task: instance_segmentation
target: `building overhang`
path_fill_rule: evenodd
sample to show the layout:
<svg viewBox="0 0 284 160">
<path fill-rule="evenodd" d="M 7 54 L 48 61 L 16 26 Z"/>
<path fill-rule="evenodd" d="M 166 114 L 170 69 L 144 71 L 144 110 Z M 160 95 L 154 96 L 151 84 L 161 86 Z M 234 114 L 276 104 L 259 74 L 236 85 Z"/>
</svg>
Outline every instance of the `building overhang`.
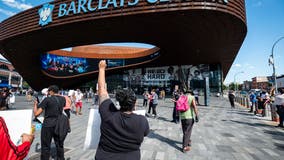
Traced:
<svg viewBox="0 0 284 160">
<path fill-rule="evenodd" d="M 66 0 L 48 3 L 54 6 L 52 13 L 53 14 L 52 21 L 45 25 L 40 24 L 39 13 L 43 6 L 39 6 L 20 13 L 0 23 L 0 53 L 11 62 L 16 69 L 23 77 L 34 89 L 38 90 L 51 84 L 57 84 L 63 87 L 69 87 L 92 80 L 96 78 L 96 73 L 82 76 L 75 77 L 71 79 L 59 79 L 51 77 L 43 73 L 40 66 L 40 54 L 64 48 L 78 46 L 111 42 L 134 42 L 150 44 L 160 48 L 160 56 L 156 60 L 134 66 L 139 67 L 192 64 L 221 64 L 224 77 L 226 76 L 245 38 L 247 31 L 244 0 L 217 1 L 213 0 L 167 1 L 140 1 L 136 5 L 119 7 L 113 5 L 101 10 L 84 12 L 76 13 L 71 10 L 69 15 L 59 16 L 60 5 L 64 3 L 70 7 L 73 1 L 78 8 L 76 1 Z M 89 0 L 92 6 L 98 6 L 97 2 Z"/>
</svg>

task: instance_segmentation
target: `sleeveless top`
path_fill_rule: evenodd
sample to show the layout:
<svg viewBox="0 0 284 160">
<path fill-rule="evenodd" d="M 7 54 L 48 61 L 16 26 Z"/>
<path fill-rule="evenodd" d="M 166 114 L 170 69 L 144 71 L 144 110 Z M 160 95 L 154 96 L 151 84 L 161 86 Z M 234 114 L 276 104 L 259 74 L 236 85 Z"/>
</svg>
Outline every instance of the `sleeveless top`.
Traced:
<svg viewBox="0 0 284 160">
<path fill-rule="evenodd" d="M 194 109 L 192 105 L 192 102 L 194 98 L 195 97 L 191 95 L 187 95 L 188 97 L 188 103 L 190 107 L 187 111 L 183 112 L 180 112 L 180 118 L 183 119 L 193 119 L 195 116 Z"/>
</svg>

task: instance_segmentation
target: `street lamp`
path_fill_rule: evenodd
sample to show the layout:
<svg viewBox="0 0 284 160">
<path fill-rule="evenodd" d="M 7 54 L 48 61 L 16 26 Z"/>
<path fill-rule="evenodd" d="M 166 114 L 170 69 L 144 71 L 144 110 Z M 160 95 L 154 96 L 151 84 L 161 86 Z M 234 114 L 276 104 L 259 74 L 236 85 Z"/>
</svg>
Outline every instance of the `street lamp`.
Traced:
<svg viewBox="0 0 284 160">
<path fill-rule="evenodd" d="M 235 73 L 234 78 L 234 85 L 235 93 L 237 91 L 236 78 L 237 75 L 241 73 L 244 73 L 244 71 L 240 71 L 240 72 Z"/>
<path fill-rule="evenodd" d="M 271 64 L 273 68 L 273 73 L 274 83 L 275 89 L 275 93 L 277 93 L 277 89 L 276 74 L 275 68 L 274 57 L 274 53 L 273 55 L 274 51 L 274 48 L 277 43 L 281 40 L 284 39 L 284 35 L 283 37 L 281 37 L 276 41 L 274 43 L 272 47 L 272 49 L 271 54 L 269 58 L 269 66 Z"/>
</svg>

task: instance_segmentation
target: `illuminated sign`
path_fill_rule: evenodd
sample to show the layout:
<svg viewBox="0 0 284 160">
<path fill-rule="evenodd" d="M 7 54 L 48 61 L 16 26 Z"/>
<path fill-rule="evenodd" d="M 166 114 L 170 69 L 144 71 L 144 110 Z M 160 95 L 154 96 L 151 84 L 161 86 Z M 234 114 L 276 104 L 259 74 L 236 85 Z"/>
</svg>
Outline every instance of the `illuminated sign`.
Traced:
<svg viewBox="0 0 284 160">
<path fill-rule="evenodd" d="M 113 9 L 135 6 L 139 3 L 139 0 L 106 0 L 108 1 L 102 0 L 96 0 L 99 3 L 94 4 L 95 0 L 79 0 L 75 0 L 68 3 L 63 3 L 59 4 L 57 16 L 60 18 L 65 16 L 91 12 L 107 9 L 111 7 L 115 8 Z M 48 24 L 48 23 L 52 21 L 52 13 L 54 6 L 47 3 L 42 6 L 43 7 L 38 10 L 40 16 L 39 25 L 43 26 Z M 164 2 L 168 2 L 170 3 L 173 1 L 169 0 L 145 0 L 147 3 L 155 5 L 158 3 L 159 4 Z M 227 4 L 229 0 L 212 0 L 212 2 Z M 190 0 L 193 1 L 194 3 L 194 0 Z"/>
</svg>

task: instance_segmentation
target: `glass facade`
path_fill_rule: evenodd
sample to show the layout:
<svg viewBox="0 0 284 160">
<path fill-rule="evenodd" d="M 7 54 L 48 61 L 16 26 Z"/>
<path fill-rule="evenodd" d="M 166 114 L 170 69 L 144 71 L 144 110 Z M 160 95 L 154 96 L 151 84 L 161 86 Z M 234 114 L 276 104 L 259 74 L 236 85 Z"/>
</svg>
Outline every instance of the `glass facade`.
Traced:
<svg viewBox="0 0 284 160">
<path fill-rule="evenodd" d="M 146 90 L 150 91 L 152 89 L 164 89 L 167 94 L 171 94 L 173 90 L 175 85 L 179 85 L 179 88 L 189 89 L 194 90 L 198 90 L 202 93 L 205 87 L 205 83 L 204 81 L 205 77 L 209 77 L 210 92 L 213 93 L 221 92 L 222 84 L 222 73 L 220 64 L 201 64 L 197 65 L 188 65 L 174 66 L 154 67 L 144 68 L 125 70 L 124 73 L 119 74 L 110 76 L 107 77 L 108 89 L 113 90 L 118 87 L 123 88 L 131 88 L 138 94 L 142 94 Z"/>
</svg>

